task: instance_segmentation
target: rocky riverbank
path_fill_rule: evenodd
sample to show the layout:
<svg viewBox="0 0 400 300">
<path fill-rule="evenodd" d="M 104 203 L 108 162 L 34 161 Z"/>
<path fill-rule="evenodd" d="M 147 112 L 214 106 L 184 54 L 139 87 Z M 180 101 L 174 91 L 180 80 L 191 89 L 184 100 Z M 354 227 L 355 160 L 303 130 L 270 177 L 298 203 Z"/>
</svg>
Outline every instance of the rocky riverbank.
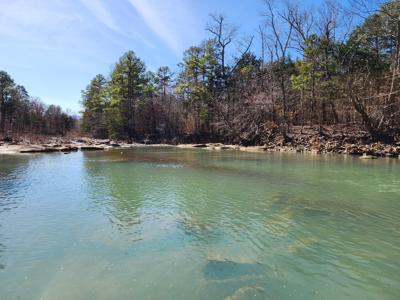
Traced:
<svg viewBox="0 0 400 300">
<path fill-rule="evenodd" d="M 301 147 L 297 146 L 269 144 L 262 146 L 250 146 L 230 145 L 214 143 L 209 143 L 205 144 L 189 144 L 177 145 L 178 148 L 200 148 L 208 150 L 236 150 L 241 151 L 262 153 L 263 152 L 282 152 L 301 153 L 324 154 L 332 153 L 333 154 L 343 154 L 359 156 L 364 159 L 369 158 L 389 157 L 394 158 L 400 158 L 400 145 L 396 146 L 377 143 L 369 145 L 357 144 L 332 145 L 331 143 L 324 144 L 317 147 Z"/>
<path fill-rule="evenodd" d="M 180 148 L 199 148 L 216 151 L 231 150 L 263 153 L 264 152 L 284 152 L 307 153 L 319 154 L 330 153 L 354 155 L 364 158 L 374 158 L 383 157 L 400 158 L 400 141 L 390 143 L 373 142 L 365 131 L 358 127 L 348 127 L 332 126 L 328 128 L 302 127 L 294 127 L 285 139 L 279 136 L 270 139 L 262 145 L 254 146 L 248 146 L 217 143 L 185 144 L 168 144 L 167 142 L 163 144 L 142 143 L 131 143 L 124 141 L 115 141 L 107 139 L 79 138 L 63 138 L 57 137 L 37 139 L 34 140 L 26 138 L 11 139 L 9 138 L 0 140 L 0 154 L 35 153 L 42 153 L 57 152 L 68 153 L 74 151 L 98 151 L 116 148 L 130 148 L 148 146 L 174 146 Z"/>
<path fill-rule="evenodd" d="M 319 144 L 315 146 L 302 146 L 267 144 L 262 146 L 249 146 L 231 145 L 219 143 L 191 144 L 169 145 L 171 144 L 147 144 L 135 143 L 111 142 L 107 140 L 91 140 L 90 142 L 76 141 L 70 141 L 67 143 L 47 143 L 43 144 L 21 143 L 0 143 L 0 154 L 16 154 L 39 153 L 48 153 L 57 152 L 68 153 L 76 151 L 98 151 L 116 148 L 155 147 L 168 146 L 172 147 L 185 148 L 201 149 L 217 151 L 232 150 L 261 153 L 266 152 L 281 152 L 304 153 L 311 153 L 316 154 L 331 153 L 355 155 L 365 158 L 372 158 L 385 157 L 400 158 L 400 145 L 391 145 L 376 143 L 367 145 L 363 144 L 343 144 L 327 142 L 323 144 Z"/>
<path fill-rule="evenodd" d="M 0 142 L 0 154 L 12 154 L 43 153 L 47 153 L 58 152 L 67 153 L 75 151 L 97 151 L 120 147 L 123 148 L 143 146 L 143 144 L 119 142 L 108 140 L 103 140 L 87 138 L 68 139 L 58 138 L 54 137 L 44 141 L 32 141 L 26 138 L 14 139 L 5 139 Z"/>
<path fill-rule="evenodd" d="M 355 125 L 349 126 L 342 126 L 339 125 L 326 127 L 304 126 L 292 127 L 290 132 L 285 139 L 281 136 L 270 137 L 263 145 L 255 146 L 230 145 L 214 143 L 192 144 L 177 145 L 178 147 L 189 148 L 202 148 L 212 150 L 237 150 L 251 152 L 291 152 L 300 153 L 327 154 L 331 153 L 360 156 L 362 159 L 384 157 L 399 158 L 400 154 L 400 141 L 395 141 L 391 143 L 374 142 L 366 131 L 360 126 Z"/>
</svg>

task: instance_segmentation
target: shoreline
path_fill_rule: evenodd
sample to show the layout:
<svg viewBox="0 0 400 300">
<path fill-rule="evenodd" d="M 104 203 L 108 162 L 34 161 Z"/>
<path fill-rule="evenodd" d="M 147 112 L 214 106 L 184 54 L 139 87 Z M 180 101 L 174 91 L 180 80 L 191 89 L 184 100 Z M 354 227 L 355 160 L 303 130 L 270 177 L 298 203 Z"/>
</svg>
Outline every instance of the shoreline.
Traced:
<svg viewBox="0 0 400 300">
<path fill-rule="evenodd" d="M 279 145 L 275 143 L 271 143 L 263 146 L 244 146 L 231 144 L 215 143 L 210 143 L 192 144 L 188 143 L 173 145 L 175 144 L 159 143 L 155 144 L 135 143 L 117 142 L 109 140 L 80 138 L 73 140 L 60 142 L 60 140 L 50 140 L 46 143 L 32 143 L 28 142 L 0 143 L 0 155 L 15 155 L 39 153 L 53 153 L 58 152 L 67 154 L 72 152 L 81 151 L 103 151 L 111 149 L 124 149 L 144 147 L 174 147 L 182 149 L 201 149 L 213 151 L 221 151 L 230 150 L 254 153 L 297 153 L 320 154 L 340 154 L 356 156 L 367 159 L 373 159 L 381 157 L 386 157 L 400 159 L 400 144 L 391 145 L 378 143 L 368 144 L 345 144 L 338 146 L 339 141 L 332 148 L 325 145 L 306 147 L 299 145 L 294 146 L 290 145 Z"/>
<path fill-rule="evenodd" d="M 227 150 L 233 150 L 246 152 L 267 153 L 276 152 L 320 154 L 340 154 L 358 156 L 365 158 L 387 157 L 400 158 L 400 132 L 396 139 L 387 143 L 374 141 L 368 132 L 359 124 L 346 125 L 342 124 L 337 125 L 323 126 L 308 125 L 300 126 L 292 126 L 285 138 L 281 135 L 276 134 L 249 142 L 246 146 L 238 142 L 224 143 L 217 140 L 212 142 L 205 136 L 183 136 L 171 139 L 159 137 L 147 137 L 132 142 L 122 139 L 101 139 L 78 135 L 56 136 L 16 134 L 7 137 L 0 137 L 0 154 L 46 153 L 53 152 L 60 152 L 69 153 L 73 151 L 89 151 L 104 150 L 116 148 L 157 147 L 173 147 L 191 149 L 200 149 L 220 151 Z"/>
<path fill-rule="evenodd" d="M 254 153 L 297 153 L 321 155 L 322 154 L 327 154 L 346 155 L 355 156 L 363 159 L 390 158 L 400 159 L 400 146 L 395 145 L 389 146 L 377 146 L 378 150 L 366 144 L 358 145 L 351 144 L 343 149 L 325 151 L 317 148 L 311 149 L 305 149 L 301 147 L 272 145 L 264 146 L 246 146 L 227 144 L 205 143 L 207 144 L 187 144 L 177 145 L 178 148 L 194 149 L 217 150 L 233 150 Z"/>
</svg>

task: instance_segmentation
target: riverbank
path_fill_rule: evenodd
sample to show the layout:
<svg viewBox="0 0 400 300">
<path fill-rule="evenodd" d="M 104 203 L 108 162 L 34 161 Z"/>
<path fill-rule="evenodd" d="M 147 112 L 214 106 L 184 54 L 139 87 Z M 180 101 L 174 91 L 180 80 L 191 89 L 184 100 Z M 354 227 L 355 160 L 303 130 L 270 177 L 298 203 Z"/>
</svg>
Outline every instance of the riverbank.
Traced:
<svg viewBox="0 0 400 300">
<path fill-rule="evenodd" d="M 300 147 L 288 145 L 280 145 L 248 146 L 244 146 L 229 144 L 216 143 L 194 144 L 180 144 L 176 145 L 166 144 L 121 143 L 112 142 L 108 141 L 91 139 L 91 142 L 81 141 L 70 141 L 58 144 L 56 143 L 34 144 L 30 143 L 6 143 L 0 144 L 0 154 L 18 154 L 41 153 L 48 153 L 57 152 L 68 153 L 76 151 L 101 151 L 116 148 L 154 147 L 173 147 L 191 149 L 202 149 L 214 151 L 218 151 L 231 150 L 257 153 L 274 152 L 308 153 L 317 154 L 332 153 L 354 155 L 371 158 L 384 157 L 400 158 L 400 146 L 383 144 L 377 143 L 368 145 L 360 144 L 355 144 L 333 145 L 329 143 L 324 145 L 320 145 L 317 147 Z"/>
<path fill-rule="evenodd" d="M 114 148 L 126 148 L 144 146 L 144 144 L 134 143 L 117 142 L 108 140 L 104 140 L 88 138 L 77 138 L 73 139 L 56 137 L 50 137 L 46 139 L 36 140 L 32 140 L 25 138 L 16 139 L 14 140 L 0 141 L 0 154 L 17 154 L 40 153 L 45 153 L 60 152 L 67 153 L 77 151 L 99 151 Z"/>
<path fill-rule="evenodd" d="M 268 137 L 262 145 L 254 146 L 231 145 L 211 143 L 199 144 L 190 144 L 178 145 L 178 147 L 189 148 L 201 148 L 213 150 L 237 150 L 251 152 L 290 152 L 301 153 L 324 154 L 340 154 L 360 156 L 364 158 L 390 157 L 397 158 L 400 156 L 400 141 L 398 140 L 391 143 L 375 142 L 367 132 L 359 125 L 335 125 L 322 127 L 316 126 L 292 126 L 285 139 L 280 135 L 272 136 Z"/>
<path fill-rule="evenodd" d="M 273 152 L 307 153 L 316 154 L 339 154 L 359 156 L 363 158 L 374 158 L 383 157 L 400 158 L 400 146 L 396 146 L 384 144 L 374 144 L 370 145 L 356 144 L 349 144 L 333 148 L 329 145 L 326 147 L 322 146 L 314 148 L 306 148 L 290 146 L 264 145 L 266 146 L 247 146 L 219 144 L 213 143 L 206 144 L 189 144 L 177 145 L 178 148 L 200 148 L 208 150 L 233 150 L 258 153 Z"/>
<path fill-rule="evenodd" d="M 328 153 L 354 155 L 372 158 L 381 157 L 386 157 L 399 158 L 400 154 L 400 140 L 392 143 L 373 142 L 369 136 L 361 127 L 353 126 L 332 126 L 325 128 L 298 126 L 292 128 L 286 139 L 284 139 L 280 136 L 270 137 L 267 142 L 261 145 L 247 146 L 231 144 L 217 143 L 171 143 L 167 141 L 157 141 L 153 142 L 148 140 L 140 142 L 131 142 L 106 139 L 98 139 L 83 137 L 51 137 L 29 138 L 25 137 L 4 139 L 0 141 L 0 154 L 9 154 L 40 153 L 59 152 L 68 153 L 74 151 L 97 151 L 106 150 L 114 148 L 131 148 L 149 146 L 155 147 L 170 146 L 181 148 L 198 148 L 216 151 L 231 150 L 262 153 L 265 152 L 288 152 L 301 153 L 324 154 Z"/>
</svg>

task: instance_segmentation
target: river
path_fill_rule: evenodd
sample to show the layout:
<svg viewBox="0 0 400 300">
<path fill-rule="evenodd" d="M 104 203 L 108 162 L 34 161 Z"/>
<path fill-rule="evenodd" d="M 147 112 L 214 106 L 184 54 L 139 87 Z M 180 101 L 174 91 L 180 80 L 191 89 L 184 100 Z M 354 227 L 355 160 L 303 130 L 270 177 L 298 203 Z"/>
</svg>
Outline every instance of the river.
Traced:
<svg viewBox="0 0 400 300">
<path fill-rule="evenodd" d="M 331 155 L 270 154 L 153 147 L 97 152 L 78 152 L 69 154 L 9 155 L 0 156 L 0 299 L 175 299 L 398 299 L 400 292 L 400 159 L 362 160 L 348 156 Z"/>
</svg>

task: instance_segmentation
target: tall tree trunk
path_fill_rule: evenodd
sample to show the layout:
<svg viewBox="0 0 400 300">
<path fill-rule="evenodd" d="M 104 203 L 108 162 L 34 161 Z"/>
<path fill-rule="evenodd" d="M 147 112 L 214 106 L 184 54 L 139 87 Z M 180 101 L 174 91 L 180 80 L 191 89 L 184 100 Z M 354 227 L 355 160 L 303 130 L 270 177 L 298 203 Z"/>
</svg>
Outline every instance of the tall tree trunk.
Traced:
<svg viewBox="0 0 400 300">
<path fill-rule="evenodd" d="M 337 123 L 335 124 L 339 123 L 339 119 L 335 104 L 333 100 L 331 100 L 330 103 L 331 108 L 334 120 L 334 123 Z"/>
<path fill-rule="evenodd" d="M 5 104 L 3 99 L 1 100 L 0 113 L 0 131 L 4 133 L 5 127 L 5 117 L 6 119 Z"/>
</svg>

